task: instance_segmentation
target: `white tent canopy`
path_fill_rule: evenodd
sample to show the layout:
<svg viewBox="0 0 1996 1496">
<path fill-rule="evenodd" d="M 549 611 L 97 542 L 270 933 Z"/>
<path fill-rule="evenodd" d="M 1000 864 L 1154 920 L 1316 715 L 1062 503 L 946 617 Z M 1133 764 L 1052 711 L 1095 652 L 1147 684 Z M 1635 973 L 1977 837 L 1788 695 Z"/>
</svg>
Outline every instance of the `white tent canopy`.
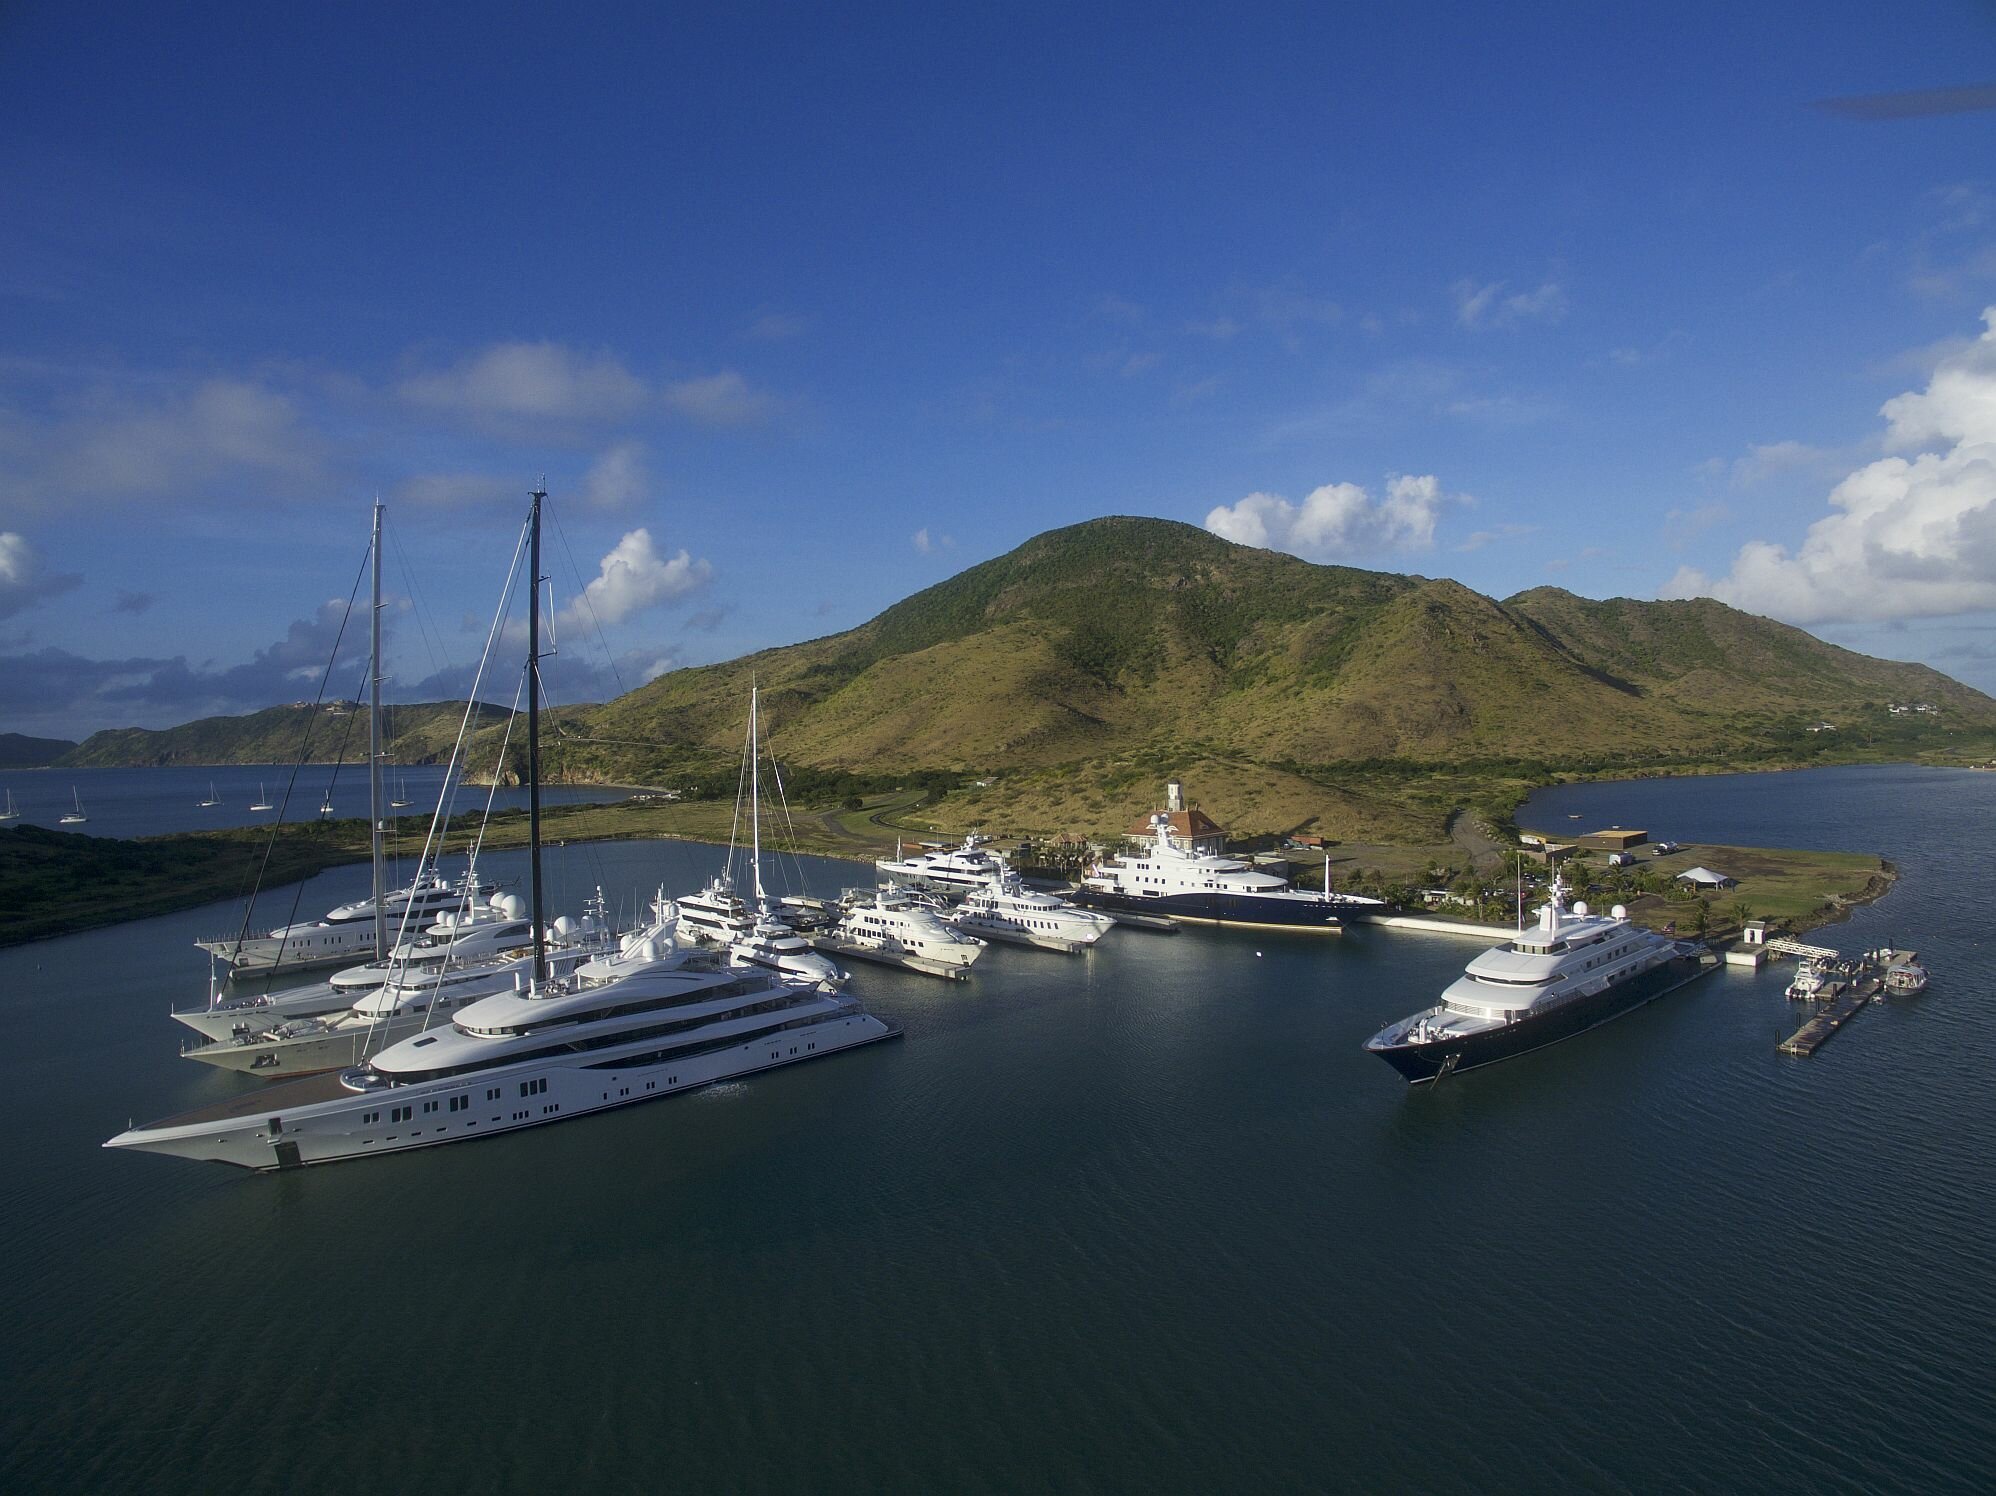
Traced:
<svg viewBox="0 0 1996 1496">
<path fill-rule="evenodd" d="M 1738 880 L 1701 865 L 1684 870 L 1676 875 L 1677 881 L 1703 887 L 1729 887 L 1736 886 Z"/>
</svg>

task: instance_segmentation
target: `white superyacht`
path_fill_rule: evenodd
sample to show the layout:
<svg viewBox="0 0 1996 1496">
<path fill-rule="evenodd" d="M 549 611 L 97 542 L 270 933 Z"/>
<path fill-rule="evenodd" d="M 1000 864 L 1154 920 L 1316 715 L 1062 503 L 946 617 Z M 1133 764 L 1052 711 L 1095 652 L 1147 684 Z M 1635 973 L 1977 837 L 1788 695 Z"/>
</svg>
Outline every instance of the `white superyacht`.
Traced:
<svg viewBox="0 0 1996 1496">
<path fill-rule="evenodd" d="M 515 988 L 532 971 L 532 951 L 413 968 L 356 997 L 347 1009 L 330 1015 L 297 1018 L 270 1028 L 245 1032 L 182 1052 L 184 1058 L 269 1078 L 312 1074 L 359 1064 L 368 1055 L 435 1024 L 453 1012 L 490 995 Z M 591 913 L 580 922 L 558 918 L 546 941 L 545 968 L 558 977 L 617 949 L 614 933 Z"/>
<path fill-rule="evenodd" d="M 919 901 L 890 881 L 874 890 L 849 890 L 844 897 L 844 913 L 831 932 L 835 940 L 908 960 L 913 964 L 927 963 L 948 968 L 968 968 L 984 951 L 985 943 L 947 923 L 932 904 Z"/>
<path fill-rule="evenodd" d="M 1699 945 L 1675 940 L 1630 922 L 1622 905 L 1605 917 L 1591 914 L 1583 901 L 1565 910 L 1563 882 L 1556 873 L 1536 924 L 1477 956 L 1442 994 L 1442 1002 L 1380 1030 L 1365 1045 L 1416 1085 L 1507 1059 L 1564 1040 L 1625 1013 L 1713 969 L 1701 963 Z"/>
<path fill-rule="evenodd" d="M 943 915 L 957 929 L 987 939 L 994 938 L 1070 953 L 1086 949 L 1114 927 L 1115 921 L 1105 914 L 1079 908 L 1055 895 L 1027 888 L 1014 870 L 1005 867 L 998 880 L 967 894 L 960 905 Z"/>
<path fill-rule="evenodd" d="M 985 850 L 991 839 L 972 833 L 957 848 L 931 846 L 911 857 L 898 854 L 895 858 L 876 861 L 877 873 L 900 885 L 959 897 L 998 881 L 1007 868 L 999 856 Z"/>
</svg>

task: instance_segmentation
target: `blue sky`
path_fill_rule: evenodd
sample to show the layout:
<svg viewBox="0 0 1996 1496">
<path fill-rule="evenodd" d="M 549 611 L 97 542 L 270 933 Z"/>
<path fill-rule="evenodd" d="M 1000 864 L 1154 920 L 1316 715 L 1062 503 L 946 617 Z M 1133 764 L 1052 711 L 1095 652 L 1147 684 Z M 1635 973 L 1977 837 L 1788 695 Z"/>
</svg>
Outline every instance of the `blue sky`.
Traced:
<svg viewBox="0 0 1996 1496">
<path fill-rule="evenodd" d="M 1996 81 L 1996 6 L 1962 3 L 1761 8 L 1712 5 L 1073 7 L 572 6 L 564 8 L 14 5 L 0 8 L 0 202 L 0 728 L 68 735 L 307 696 L 331 598 L 346 596 L 376 493 L 390 504 L 395 691 L 431 695 L 465 678 L 531 483 L 544 472 L 563 525 L 554 588 L 572 621 L 562 689 L 595 696 L 656 670 L 831 632 L 1047 528 L 1111 512 L 1168 516 L 1319 559 L 1453 577 L 1497 597 L 1549 582 L 1592 596 L 1714 594 L 1869 652 L 1919 659 L 1996 690 L 1996 231 L 1996 111 L 1862 122 L 1816 100 Z M 579 638 L 589 582 L 617 670 Z"/>
</svg>

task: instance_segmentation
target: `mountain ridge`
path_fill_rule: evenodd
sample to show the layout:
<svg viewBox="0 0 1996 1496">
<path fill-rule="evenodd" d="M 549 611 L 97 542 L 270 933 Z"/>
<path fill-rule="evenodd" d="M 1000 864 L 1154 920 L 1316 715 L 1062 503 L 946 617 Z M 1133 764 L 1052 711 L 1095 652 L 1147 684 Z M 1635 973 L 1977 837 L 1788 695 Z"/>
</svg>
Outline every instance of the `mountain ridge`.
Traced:
<svg viewBox="0 0 1996 1496">
<path fill-rule="evenodd" d="M 1377 767 L 1505 763 L 1592 773 L 1825 761 L 1830 756 L 1908 757 L 1996 737 L 1996 701 L 1927 667 L 1872 659 L 1714 601 L 1590 600 L 1551 586 L 1491 599 L 1454 580 L 1323 565 L 1234 543 L 1180 522 L 1119 515 L 1055 529 L 906 597 L 853 629 L 666 674 L 607 703 L 553 709 L 545 738 L 548 771 L 575 779 L 733 790 L 751 678 L 760 686 L 766 737 L 790 773 L 810 773 L 819 787 L 931 776 L 990 779 L 963 803 L 1034 803 L 1047 828 L 1102 829 L 1153 803 L 1160 779 L 1180 770 L 1207 775 L 1221 820 L 1255 806 L 1284 826 L 1320 813 L 1347 835 L 1372 820 L 1411 836 L 1407 796 L 1392 804 Z M 493 762 L 497 726 L 486 727 L 471 762 Z M 99 733 L 77 755 L 134 745 Z M 1914 701 L 1937 709 L 1907 717 L 1888 708 Z M 511 772 L 525 767 L 516 733 Z"/>
</svg>

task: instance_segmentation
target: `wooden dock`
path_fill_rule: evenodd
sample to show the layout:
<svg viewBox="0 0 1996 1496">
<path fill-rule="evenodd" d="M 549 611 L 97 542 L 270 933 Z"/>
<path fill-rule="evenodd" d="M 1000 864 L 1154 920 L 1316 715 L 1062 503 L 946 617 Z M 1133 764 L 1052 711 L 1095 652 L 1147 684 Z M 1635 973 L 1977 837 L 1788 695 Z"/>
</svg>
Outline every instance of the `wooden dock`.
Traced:
<svg viewBox="0 0 1996 1496">
<path fill-rule="evenodd" d="M 1858 976 L 1826 984 L 1827 1000 L 1796 1032 L 1778 1045 L 1780 1052 L 1802 1056 L 1812 1055 L 1859 1012 L 1883 995 L 1883 974 L 1896 963 L 1915 959 L 1915 951 L 1894 949 L 1865 953 Z M 1833 956 L 1837 953 L 1824 951 L 1824 955 Z"/>
</svg>

